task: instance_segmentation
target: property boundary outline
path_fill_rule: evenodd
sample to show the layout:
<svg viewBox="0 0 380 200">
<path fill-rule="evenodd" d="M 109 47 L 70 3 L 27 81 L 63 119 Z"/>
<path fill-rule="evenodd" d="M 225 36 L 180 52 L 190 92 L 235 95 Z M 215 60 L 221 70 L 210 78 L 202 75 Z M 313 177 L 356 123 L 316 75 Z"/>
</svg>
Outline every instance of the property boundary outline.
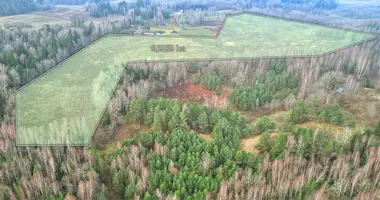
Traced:
<svg viewBox="0 0 380 200">
<path fill-rule="evenodd" d="M 321 54 L 314 55 L 292 56 L 272 56 L 250 57 L 226 58 L 189 59 L 180 59 L 148 60 L 139 60 L 127 62 L 118 79 L 115 87 L 112 91 L 109 99 L 98 119 L 97 126 L 94 127 L 91 138 L 87 144 L 80 145 L 76 144 L 18 144 L 18 138 L 17 129 L 18 125 L 17 108 L 16 109 L 16 124 L 15 128 L 16 134 L 16 146 L 70 146 L 74 147 L 77 146 L 90 146 L 96 131 L 111 100 L 114 95 L 128 64 L 147 63 L 168 63 L 173 62 L 212 61 L 220 61 L 243 60 L 279 59 L 294 59 L 317 58 L 323 57 L 356 46 L 380 39 L 380 34 L 369 32 L 334 26 L 321 24 L 313 22 L 308 22 L 300 20 L 258 13 L 244 11 L 232 14 L 227 14 L 222 23 L 218 31 L 216 36 L 183 35 L 131 35 L 123 33 L 108 33 L 101 36 L 86 46 L 83 47 L 73 54 L 60 62 L 53 67 L 43 73 L 27 83 L 16 90 L 16 93 L 50 72 L 59 67 L 71 58 L 93 45 L 97 42 L 106 37 L 111 36 L 136 37 L 157 37 L 180 38 L 195 38 L 212 39 L 217 40 L 223 30 L 228 18 L 247 14 L 272 19 L 309 25 L 319 26 L 321 27 L 365 34 L 374 36 L 365 40 L 341 47 Z M 16 108 L 17 106 L 17 93 L 15 96 Z"/>
</svg>

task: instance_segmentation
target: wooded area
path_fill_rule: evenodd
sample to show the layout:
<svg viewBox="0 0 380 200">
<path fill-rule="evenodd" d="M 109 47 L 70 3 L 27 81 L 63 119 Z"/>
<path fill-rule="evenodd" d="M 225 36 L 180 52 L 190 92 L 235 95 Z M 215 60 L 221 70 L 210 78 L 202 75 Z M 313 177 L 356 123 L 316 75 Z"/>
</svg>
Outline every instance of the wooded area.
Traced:
<svg viewBox="0 0 380 200">
<path fill-rule="evenodd" d="M 68 25 L 47 25 L 36 30 L 30 30 L 23 27 L 1 28 L 0 33 L 0 199 L 86 200 L 125 199 L 317 199 L 377 199 L 380 195 L 380 121 L 379 117 L 380 105 L 380 41 L 376 40 L 318 58 L 268 59 L 162 63 L 129 63 L 114 94 L 89 147 L 56 146 L 52 147 L 26 147 L 16 146 L 15 116 L 15 91 L 105 33 L 119 33 L 125 30 L 160 23 L 171 18 L 168 14 L 183 9 L 193 9 L 187 23 L 197 24 L 211 17 L 212 10 L 221 7 L 234 10 L 259 9 L 263 12 L 283 14 L 279 8 L 295 9 L 288 16 L 319 22 L 332 16 L 321 10 L 326 16 L 301 12 L 317 8 L 340 9 L 334 0 L 286 1 L 245 1 L 207 4 L 203 1 L 171 1 L 145 0 L 136 2 L 140 10 L 126 15 L 126 9 L 119 6 L 115 14 L 125 15 L 122 19 L 105 20 L 100 23 L 84 21 L 74 21 Z M 163 97 L 166 90 L 190 83 L 208 90 L 213 96 L 208 99 L 198 92 L 199 100 L 193 102 L 188 99 L 180 100 L 174 96 Z M 0 2 L 0 15 L 4 15 L 36 11 L 40 8 L 19 0 L 6 3 L 13 6 L 24 4 L 16 11 L 9 5 L 5 11 Z M 380 23 L 375 20 L 351 19 L 346 25 L 365 30 L 380 31 Z M 121 126 L 132 126 L 128 136 L 121 141 L 114 140 Z M 53 4 L 83 4 L 81 0 L 48 0 Z M 258 140 L 247 151 L 241 147 L 246 139 Z M 307 127 L 307 123 L 322 124 L 319 128 Z M 217 103 L 222 100 L 227 102 L 227 108 L 223 108 Z M 98 1 L 92 8 L 96 9 L 101 5 Z M 341 87 L 345 90 L 341 93 L 334 91 Z M 166 4 L 162 10 L 156 4 Z M 112 13 L 102 13 L 100 17 Z"/>
</svg>

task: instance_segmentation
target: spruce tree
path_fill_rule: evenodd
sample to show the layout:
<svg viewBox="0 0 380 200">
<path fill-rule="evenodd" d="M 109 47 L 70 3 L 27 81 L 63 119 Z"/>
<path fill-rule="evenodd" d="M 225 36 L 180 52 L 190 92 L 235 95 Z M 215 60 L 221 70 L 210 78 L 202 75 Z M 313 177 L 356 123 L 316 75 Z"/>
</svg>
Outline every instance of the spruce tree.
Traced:
<svg viewBox="0 0 380 200">
<path fill-rule="evenodd" d="M 257 121 L 255 125 L 258 132 L 260 133 L 264 133 L 264 132 L 269 130 L 271 129 L 275 129 L 276 127 L 276 125 L 274 121 L 270 120 L 267 116 L 264 116 L 262 117 Z"/>
<path fill-rule="evenodd" d="M 178 104 L 178 103 L 173 107 L 172 112 L 172 116 L 170 120 L 168 125 L 169 127 L 169 131 L 172 131 L 179 128 L 181 123 L 180 114 L 181 110 L 180 112 L 180 108 Z"/>
<path fill-rule="evenodd" d="M 315 114 L 315 107 L 313 103 L 312 102 L 304 101 L 298 101 L 293 109 L 290 111 L 289 122 L 294 123 L 301 123 L 306 122 L 313 119 Z"/>
<path fill-rule="evenodd" d="M 258 149 L 263 151 L 270 150 L 272 146 L 273 142 L 272 138 L 271 137 L 271 133 L 267 132 L 263 133 L 259 138 L 259 140 L 257 146 Z"/>
<path fill-rule="evenodd" d="M 287 137 L 285 134 L 281 133 L 277 135 L 273 143 L 273 145 L 270 151 L 270 155 L 271 159 L 275 159 L 279 157 L 284 151 L 286 147 Z"/>
<path fill-rule="evenodd" d="M 221 111 L 216 110 L 214 111 L 213 112 L 210 117 L 210 124 L 209 124 L 211 129 L 218 123 L 219 119 L 223 118 L 222 117 L 221 113 L 219 112 Z"/>
<path fill-rule="evenodd" d="M 208 122 L 208 118 L 206 113 L 204 110 L 198 117 L 197 121 L 199 129 L 203 132 L 206 132 L 207 131 L 209 126 Z"/>
<path fill-rule="evenodd" d="M 327 104 L 319 114 L 318 116 L 320 120 L 322 120 L 326 122 L 328 122 L 339 125 L 344 123 L 344 115 L 339 105 L 335 104 Z"/>
<path fill-rule="evenodd" d="M 149 101 L 148 104 L 148 111 L 144 119 L 146 121 L 144 121 L 146 125 L 151 125 L 153 123 L 154 117 L 155 106 L 153 102 L 154 101 Z"/>
<path fill-rule="evenodd" d="M 162 110 L 161 109 L 160 114 L 161 128 L 164 129 L 168 129 L 168 124 L 170 119 L 169 116 L 170 112 L 167 110 Z"/>
<path fill-rule="evenodd" d="M 184 112 L 181 112 L 180 115 L 180 128 L 182 131 L 186 131 L 190 130 L 189 125 L 188 125 L 186 116 Z"/>
<path fill-rule="evenodd" d="M 154 118 L 152 128 L 153 131 L 157 132 L 162 131 L 161 116 L 160 107 L 158 106 L 160 105 L 156 106 L 154 114 Z"/>
</svg>

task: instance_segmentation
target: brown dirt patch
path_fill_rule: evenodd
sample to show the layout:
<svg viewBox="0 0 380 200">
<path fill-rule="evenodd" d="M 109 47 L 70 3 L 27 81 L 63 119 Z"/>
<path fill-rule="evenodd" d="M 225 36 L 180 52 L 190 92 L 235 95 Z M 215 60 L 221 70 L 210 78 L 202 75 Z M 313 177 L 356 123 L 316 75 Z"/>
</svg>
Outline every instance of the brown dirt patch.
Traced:
<svg viewBox="0 0 380 200">
<path fill-rule="evenodd" d="M 210 98 L 214 95 L 216 95 L 215 92 L 202 88 L 200 85 L 196 85 L 191 83 L 187 83 L 182 85 L 170 88 L 169 88 L 165 91 L 165 95 L 169 97 L 170 98 L 176 98 L 182 100 L 195 101 L 199 101 L 205 98 Z"/>
<path fill-rule="evenodd" d="M 142 133 L 150 131 L 151 129 L 150 127 L 143 125 L 139 125 L 132 123 L 131 124 L 127 124 L 119 126 L 117 129 L 116 133 L 113 137 L 113 141 L 121 141 L 125 139 L 131 138 L 142 134 Z"/>
<path fill-rule="evenodd" d="M 192 84 L 190 81 L 189 83 L 167 89 L 161 92 L 158 96 L 163 96 L 169 98 L 176 99 L 187 102 L 191 102 L 200 103 L 203 105 L 210 107 L 227 108 L 228 104 L 228 95 L 230 91 L 231 90 L 227 87 L 223 86 L 221 88 L 221 93 L 222 94 L 218 95 L 213 91 L 208 90 L 203 88 L 198 84 Z"/>
<path fill-rule="evenodd" d="M 108 134 L 106 130 L 103 127 L 99 126 L 96 131 L 93 138 L 92 137 L 91 145 L 100 150 L 104 150 L 105 152 L 110 151 L 114 148 L 117 143 L 123 141 L 124 139 L 128 139 L 142 134 L 151 130 L 151 128 L 147 126 L 141 125 L 140 126 L 136 124 L 132 123 L 133 124 L 129 124 L 119 125 L 116 129 L 115 133 L 112 135 Z"/>
<path fill-rule="evenodd" d="M 197 134 L 206 140 L 206 141 L 210 141 L 212 138 L 211 133 L 199 133 Z"/>
<path fill-rule="evenodd" d="M 244 138 L 241 139 L 241 147 L 240 149 L 244 151 L 252 153 L 257 152 L 259 151 L 254 147 L 256 146 L 258 142 L 259 137 L 258 135 L 256 136 Z"/>
<path fill-rule="evenodd" d="M 256 136 L 251 136 L 243 138 L 241 138 L 241 144 L 240 149 L 247 152 L 253 153 L 257 153 L 260 151 L 256 149 L 256 146 L 258 143 L 260 135 L 254 135 Z M 271 133 L 271 137 L 274 139 L 276 137 L 277 133 L 273 132 L 275 133 Z"/>
</svg>

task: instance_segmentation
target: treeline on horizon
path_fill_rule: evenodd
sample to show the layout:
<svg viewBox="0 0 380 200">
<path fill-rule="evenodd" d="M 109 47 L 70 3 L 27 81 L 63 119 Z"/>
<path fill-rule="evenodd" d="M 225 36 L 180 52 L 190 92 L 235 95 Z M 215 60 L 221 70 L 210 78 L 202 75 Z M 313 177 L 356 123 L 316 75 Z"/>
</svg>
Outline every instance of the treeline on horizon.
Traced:
<svg viewBox="0 0 380 200">
<path fill-rule="evenodd" d="M 88 6 L 87 11 L 89 11 L 91 16 L 96 17 L 103 17 L 107 16 L 111 14 L 119 14 L 123 15 L 126 14 L 126 10 L 133 8 L 133 9 L 137 9 L 136 12 L 140 12 L 140 9 L 149 9 L 152 17 L 159 7 L 166 19 L 167 17 L 168 19 L 170 11 L 189 10 L 207 10 L 211 8 L 215 8 L 217 10 L 229 9 L 238 10 L 248 10 L 254 7 L 282 8 L 287 9 L 312 10 L 313 9 L 333 9 L 338 6 L 338 2 L 335 0 L 309 0 L 305 1 L 293 0 L 283 0 L 275 2 L 270 1 L 258 0 L 253 1 L 251 0 L 218 2 L 212 1 L 170 1 L 164 2 L 152 0 L 137 0 L 135 4 L 125 1 L 119 2 L 117 6 L 111 6 L 110 2 L 106 2 L 93 4 Z"/>
<path fill-rule="evenodd" d="M 22 14 L 49 9 L 54 7 L 54 5 L 81 5 L 86 3 L 93 4 L 91 10 L 92 16 L 99 17 L 106 16 L 109 14 L 126 14 L 119 8 L 151 8 L 159 6 L 160 7 L 176 11 L 181 10 L 193 10 L 197 9 L 206 10 L 210 7 L 215 7 L 218 9 L 231 9 L 246 10 L 255 6 L 262 7 L 275 7 L 289 9 L 309 10 L 316 9 L 333 9 L 338 6 L 338 2 L 335 0 L 284 0 L 276 1 L 254 0 L 247 0 L 231 2 L 229 1 L 216 3 L 215 1 L 200 1 L 196 0 L 192 1 L 169 1 L 165 2 L 152 0 L 138 0 L 134 3 L 123 1 L 118 3 L 118 6 L 111 7 L 109 0 L 4 0 L 0 2 L 0 16 L 4 16 Z"/>
<path fill-rule="evenodd" d="M 54 5 L 61 5 L 59 4 L 68 5 L 79 5 L 83 4 L 87 2 L 92 3 L 99 3 L 107 0 L 3 0 L 1 1 L 0 2 L 0 16 L 5 16 L 23 14 L 39 11 L 46 10 L 54 7 Z"/>
</svg>

